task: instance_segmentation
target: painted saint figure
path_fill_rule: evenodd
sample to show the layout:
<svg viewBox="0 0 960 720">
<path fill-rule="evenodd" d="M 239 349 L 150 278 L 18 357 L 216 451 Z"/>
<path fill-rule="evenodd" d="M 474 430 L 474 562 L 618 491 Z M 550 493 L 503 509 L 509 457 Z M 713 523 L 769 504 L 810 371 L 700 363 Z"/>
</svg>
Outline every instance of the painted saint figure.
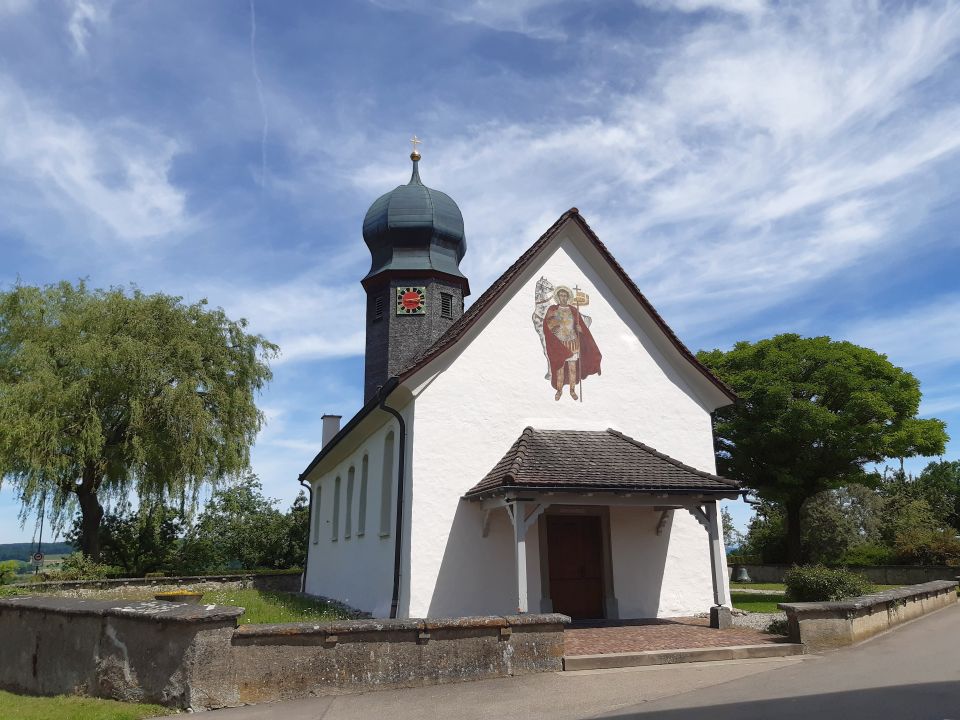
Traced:
<svg viewBox="0 0 960 720">
<path fill-rule="evenodd" d="M 564 286 L 558 286 L 554 293 L 556 304 L 550 306 L 545 313 L 543 324 L 546 354 L 549 360 L 551 375 L 551 385 L 556 389 L 555 400 L 560 400 L 563 392 L 564 385 L 568 385 L 570 394 L 574 400 L 578 400 L 577 385 L 583 378 L 593 374 L 601 374 L 601 354 L 591 333 L 578 308 L 569 302 L 576 297 L 571 290 Z"/>
</svg>

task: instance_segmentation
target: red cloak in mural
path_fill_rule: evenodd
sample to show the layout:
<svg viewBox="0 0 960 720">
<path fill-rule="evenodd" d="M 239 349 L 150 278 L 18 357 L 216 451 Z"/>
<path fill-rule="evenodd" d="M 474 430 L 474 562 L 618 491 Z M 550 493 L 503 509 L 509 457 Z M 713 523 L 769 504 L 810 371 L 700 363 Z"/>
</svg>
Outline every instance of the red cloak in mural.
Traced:
<svg viewBox="0 0 960 720">
<path fill-rule="evenodd" d="M 549 360 L 551 375 L 551 385 L 559 391 L 566 383 L 572 387 L 583 378 L 595 374 L 600 375 L 602 356 L 588 326 L 584 323 L 578 308 L 569 304 L 554 304 L 549 307 L 544 317 L 543 326 L 546 353 Z"/>
</svg>

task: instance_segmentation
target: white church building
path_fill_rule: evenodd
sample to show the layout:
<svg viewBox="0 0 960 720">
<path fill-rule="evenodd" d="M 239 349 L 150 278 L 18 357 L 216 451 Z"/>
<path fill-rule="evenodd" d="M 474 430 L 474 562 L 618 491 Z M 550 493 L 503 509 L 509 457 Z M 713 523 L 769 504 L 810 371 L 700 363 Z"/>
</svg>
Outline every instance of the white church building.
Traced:
<svg viewBox="0 0 960 720">
<path fill-rule="evenodd" d="M 299 478 L 311 491 L 310 533 L 304 586 L 307 593 L 334 598 L 378 617 L 420 617 L 561 612 L 579 620 L 687 616 L 730 604 L 718 501 L 739 497 L 739 485 L 715 474 L 711 413 L 736 398 L 678 339 L 575 208 L 566 212 L 464 312 L 469 283 L 458 267 L 466 249 L 462 214 L 450 196 L 422 185 L 415 150 L 411 180 L 375 201 L 364 218 L 363 235 L 372 255 L 372 268 L 362 282 L 367 294 L 364 406 L 341 429 L 339 416 L 325 415 L 323 446 Z"/>
</svg>

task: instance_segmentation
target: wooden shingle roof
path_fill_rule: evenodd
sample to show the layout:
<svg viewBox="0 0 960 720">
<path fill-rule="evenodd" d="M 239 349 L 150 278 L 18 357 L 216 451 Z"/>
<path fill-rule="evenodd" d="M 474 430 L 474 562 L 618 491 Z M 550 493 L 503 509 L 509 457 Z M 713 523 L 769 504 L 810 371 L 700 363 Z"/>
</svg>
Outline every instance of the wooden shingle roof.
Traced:
<svg viewBox="0 0 960 720">
<path fill-rule="evenodd" d="M 545 430 L 527 427 L 495 467 L 476 485 L 465 494 L 466 499 L 477 499 L 519 491 L 575 492 L 580 491 L 703 493 L 738 493 L 741 488 L 737 482 L 689 466 L 613 429 L 603 431 Z"/>
</svg>

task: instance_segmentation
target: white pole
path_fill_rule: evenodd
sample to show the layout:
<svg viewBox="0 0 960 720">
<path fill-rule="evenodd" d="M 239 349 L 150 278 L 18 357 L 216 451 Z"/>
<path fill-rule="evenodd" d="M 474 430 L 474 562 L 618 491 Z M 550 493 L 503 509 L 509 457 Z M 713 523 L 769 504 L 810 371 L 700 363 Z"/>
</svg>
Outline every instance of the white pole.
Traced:
<svg viewBox="0 0 960 720">
<path fill-rule="evenodd" d="M 729 599 L 727 598 L 725 578 L 723 576 L 724 569 L 723 558 L 724 547 L 720 529 L 720 519 L 718 513 L 717 500 L 704 502 L 706 514 L 708 519 L 708 528 L 712 577 L 713 584 L 714 604 L 718 606 L 729 606 Z"/>
<path fill-rule="evenodd" d="M 525 539 L 527 530 L 526 517 L 526 503 L 522 501 L 514 501 L 512 516 L 515 534 L 517 582 L 518 613 L 527 613 L 529 609 L 528 604 L 527 573 L 526 543 Z"/>
</svg>

